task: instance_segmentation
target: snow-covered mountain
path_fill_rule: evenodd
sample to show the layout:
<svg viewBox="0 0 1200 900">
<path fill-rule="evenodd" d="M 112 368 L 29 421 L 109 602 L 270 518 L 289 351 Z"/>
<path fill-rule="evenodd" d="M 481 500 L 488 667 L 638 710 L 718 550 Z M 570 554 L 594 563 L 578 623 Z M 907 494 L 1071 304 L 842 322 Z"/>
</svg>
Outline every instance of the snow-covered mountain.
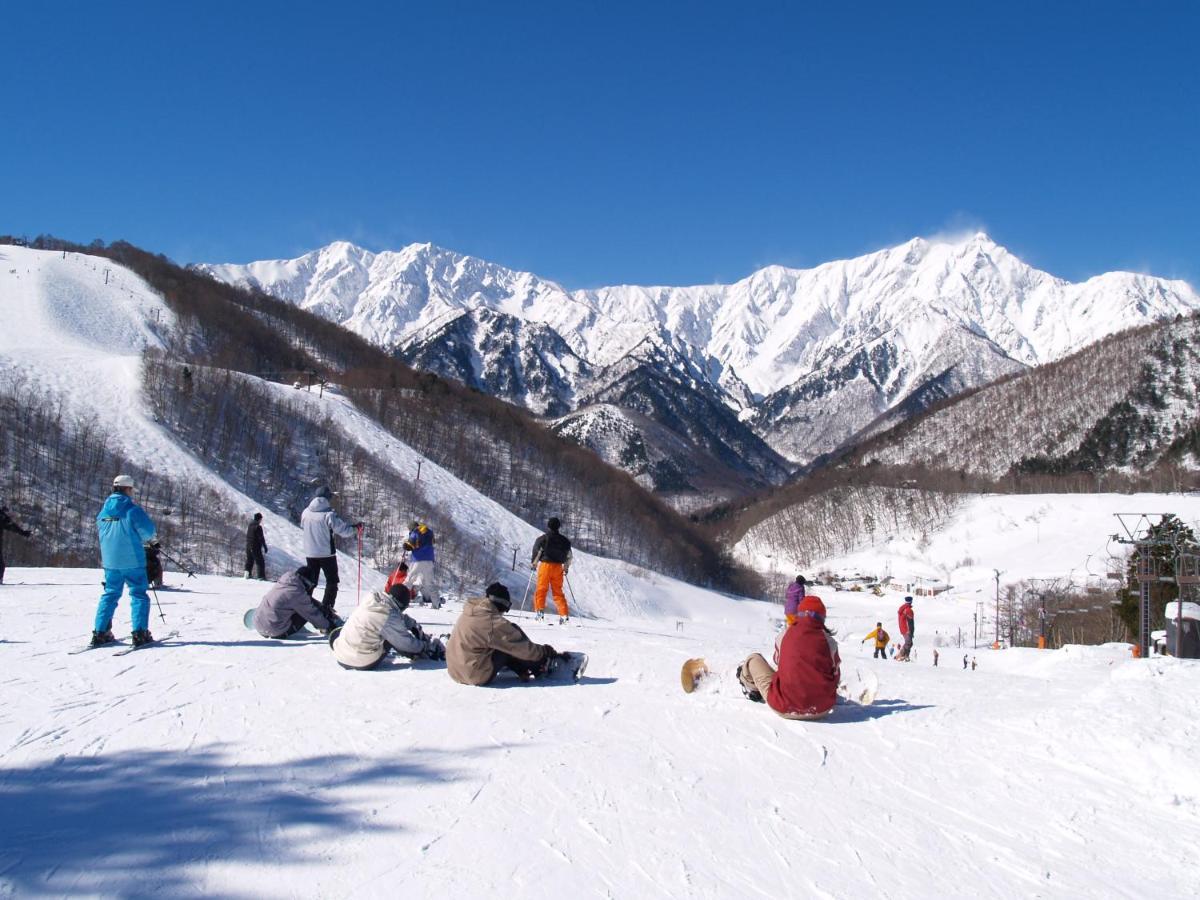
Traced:
<svg viewBox="0 0 1200 900">
<path fill-rule="evenodd" d="M 1200 295 L 1187 283 L 1128 273 L 1110 273 L 1072 284 L 1029 266 L 981 232 L 956 241 L 913 240 L 893 248 L 808 269 L 770 266 L 732 284 L 685 287 L 618 286 L 572 292 L 553 282 L 426 244 L 376 254 L 341 241 L 294 260 L 199 267 L 220 280 L 256 287 L 318 313 L 412 359 L 445 360 L 458 345 L 461 370 L 487 356 L 501 329 L 511 357 L 539 361 L 528 388 L 518 380 L 502 379 L 501 394 L 540 412 L 574 408 L 594 395 L 587 375 L 619 364 L 649 338 L 679 351 L 663 359 L 685 383 L 698 379 L 775 450 L 800 463 L 836 447 L 888 410 L 916 413 L 934 401 L 1021 369 L 1049 362 L 1125 328 L 1200 309 Z M 557 374 L 546 349 L 556 344 L 549 331 L 561 338 Z M 473 372 L 481 389 L 490 390 L 487 366 Z M 469 311 L 472 327 L 446 328 Z M 513 319 L 543 328 L 515 327 Z M 479 309 L 499 314 L 484 320 Z M 497 368 L 517 370 L 508 360 Z"/>
</svg>

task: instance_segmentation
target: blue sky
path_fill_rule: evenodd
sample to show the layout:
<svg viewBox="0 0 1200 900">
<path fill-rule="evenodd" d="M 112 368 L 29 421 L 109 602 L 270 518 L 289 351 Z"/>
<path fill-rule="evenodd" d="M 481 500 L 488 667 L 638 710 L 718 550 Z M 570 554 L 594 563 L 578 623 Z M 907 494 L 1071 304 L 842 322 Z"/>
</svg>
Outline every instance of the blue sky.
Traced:
<svg viewBox="0 0 1200 900">
<path fill-rule="evenodd" d="M 1200 69 L 1195 60 L 1200 4 L 1192 3 L 742 3 L 117 3 L 6 4 L 0 35 L 0 232 L 128 240 L 183 262 L 290 257 L 338 238 L 379 250 L 425 240 L 582 287 L 614 283 L 697 283 L 736 279 L 765 264 L 811 265 L 928 235 L 980 227 L 1033 264 L 1073 280 L 1119 267 L 1200 281 Z"/>
</svg>

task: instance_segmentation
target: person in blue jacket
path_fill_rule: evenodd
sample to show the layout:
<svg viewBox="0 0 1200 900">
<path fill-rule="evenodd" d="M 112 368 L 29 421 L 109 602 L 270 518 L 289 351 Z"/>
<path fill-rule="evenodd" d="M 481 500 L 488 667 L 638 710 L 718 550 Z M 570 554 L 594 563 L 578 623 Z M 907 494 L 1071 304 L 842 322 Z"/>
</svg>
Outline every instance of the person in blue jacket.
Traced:
<svg viewBox="0 0 1200 900">
<path fill-rule="evenodd" d="M 403 549 L 410 553 L 409 571 L 405 583 L 415 601 L 419 591 L 423 602 L 427 601 L 435 608 L 441 608 L 441 598 L 434 579 L 435 555 L 434 533 L 426 523 L 415 520 L 410 523 L 410 531 L 407 539 L 403 544 Z"/>
<path fill-rule="evenodd" d="M 133 631 L 130 639 L 135 646 L 151 642 L 153 638 L 148 628 L 150 611 L 144 544 L 155 540 L 156 528 L 146 512 L 131 499 L 135 483 L 129 475 L 118 475 L 113 482 L 113 492 L 106 500 L 96 519 L 104 574 L 104 591 L 101 596 L 96 614 L 91 646 L 99 646 L 115 641 L 110 626 L 125 585 L 129 585 Z"/>
</svg>

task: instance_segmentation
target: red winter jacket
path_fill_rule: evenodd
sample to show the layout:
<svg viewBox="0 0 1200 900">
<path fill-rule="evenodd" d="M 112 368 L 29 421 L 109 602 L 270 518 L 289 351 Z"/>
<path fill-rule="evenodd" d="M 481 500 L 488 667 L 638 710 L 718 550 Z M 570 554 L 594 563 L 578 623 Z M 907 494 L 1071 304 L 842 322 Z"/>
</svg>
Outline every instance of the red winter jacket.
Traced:
<svg viewBox="0 0 1200 900">
<path fill-rule="evenodd" d="M 902 604 L 898 610 L 898 619 L 900 632 L 903 636 L 909 634 L 914 620 L 914 617 L 912 605 L 906 602 Z"/>
<path fill-rule="evenodd" d="M 775 711 L 783 715 L 820 715 L 835 707 L 840 676 L 840 663 L 820 621 L 810 617 L 800 617 L 795 624 L 788 628 L 781 641 L 778 656 L 778 668 L 768 691 L 767 702 Z"/>
<path fill-rule="evenodd" d="M 408 572 L 397 567 L 390 576 L 385 586 L 385 592 L 389 592 L 394 585 L 400 584 L 404 584 L 406 580 Z"/>
</svg>

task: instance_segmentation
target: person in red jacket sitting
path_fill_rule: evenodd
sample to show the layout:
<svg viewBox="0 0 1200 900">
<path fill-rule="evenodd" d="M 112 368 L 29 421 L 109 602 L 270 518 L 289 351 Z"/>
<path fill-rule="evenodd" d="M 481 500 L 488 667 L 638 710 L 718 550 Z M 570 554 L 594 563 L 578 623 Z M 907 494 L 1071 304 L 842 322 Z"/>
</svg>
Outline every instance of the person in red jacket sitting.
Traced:
<svg viewBox="0 0 1200 900">
<path fill-rule="evenodd" d="M 915 630 L 915 622 L 913 610 L 913 600 L 912 596 L 906 596 L 904 603 L 898 608 L 898 620 L 900 632 L 904 640 L 903 646 L 894 658 L 899 661 L 907 661 L 911 652 Z"/>
<path fill-rule="evenodd" d="M 765 702 L 780 716 L 793 719 L 815 719 L 829 714 L 836 704 L 840 672 L 840 660 L 836 640 L 824 625 L 826 610 L 820 598 L 811 595 L 805 597 L 797 609 L 796 623 L 783 632 L 776 653 L 777 670 L 771 666 L 761 654 L 754 653 L 738 668 L 737 676 L 747 697 L 758 702 Z"/>
</svg>

